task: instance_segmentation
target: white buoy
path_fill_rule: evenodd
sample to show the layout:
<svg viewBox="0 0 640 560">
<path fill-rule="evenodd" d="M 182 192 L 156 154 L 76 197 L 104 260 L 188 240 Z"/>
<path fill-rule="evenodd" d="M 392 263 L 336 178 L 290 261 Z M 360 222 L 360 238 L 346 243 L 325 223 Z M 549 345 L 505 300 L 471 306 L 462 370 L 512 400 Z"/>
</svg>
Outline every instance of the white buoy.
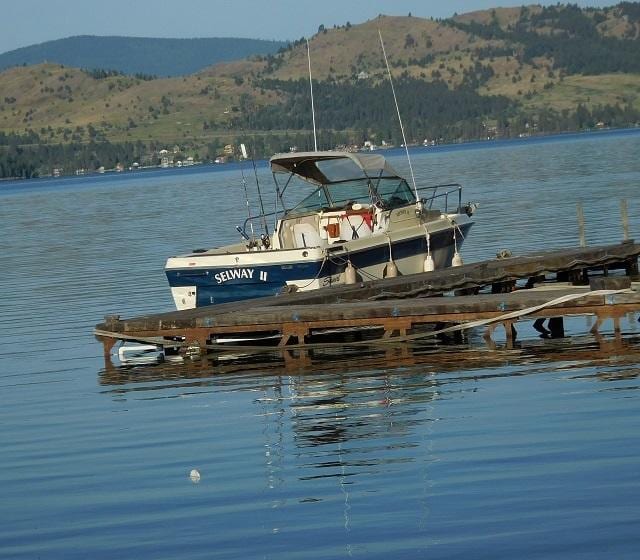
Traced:
<svg viewBox="0 0 640 560">
<path fill-rule="evenodd" d="M 454 267 L 458 267 L 463 265 L 462 257 L 460 255 L 458 251 L 457 244 L 457 239 L 455 233 L 455 228 L 454 230 L 453 236 L 454 244 L 454 253 L 451 266 Z M 455 227 L 455 224 L 453 224 L 454 226 Z"/>
<path fill-rule="evenodd" d="M 346 269 L 345 267 L 344 276 L 344 283 L 348 285 L 351 284 L 355 284 L 356 282 L 356 271 L 354 267 L 352 265 L 350 261 L 349 260 Z"/>
<path fill-rule="evenodd" d="M 427 250 L 427 254 L 423 266 L 423 272 L 430 272 L 435 270 L 435 264 L 432 256 L 430 250 L 430 234 L 427 230 L 426 224 L 425 227 L 426 234 Z"/>
<path fill-rule="evenodd" d="M 430 272 L 435 270 L 435 264 L 432 255 L 428 253 L 424 261 L 424 263 L 423 268 L 424 272 Z"/>
<path fill-rule="evenodd" d="M 383 272 L 383 277 L 398 277 L 398 269 L 393 259 L 391 237 L 387 234 L 389 250 L 389 260 Z"/>
<path fill-rule="evenodd" d="M 200 472 L 196 469 L 192 469 L 190 472 L 189 477 L 192 483 L 196 484 L 200 482 L 201 478 Z"/>
<path fill-rule="evenodd" d="M 384 277 L 389 278 L 393 278 L 398 276 L 398 270 L 396 265 L 394 261 L 390 260 L 387 264 L 385 268 L 384 275 Z"/>
</svg>

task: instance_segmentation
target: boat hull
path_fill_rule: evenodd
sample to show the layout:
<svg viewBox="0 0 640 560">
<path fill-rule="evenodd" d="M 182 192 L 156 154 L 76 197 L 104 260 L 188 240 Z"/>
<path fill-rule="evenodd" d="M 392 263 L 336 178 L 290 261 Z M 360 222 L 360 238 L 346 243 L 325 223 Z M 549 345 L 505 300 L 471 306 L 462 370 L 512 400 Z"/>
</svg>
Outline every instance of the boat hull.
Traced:
<svg viewBox="0 0 640 560">
<path fill-rule="evenodd" d="M 390 251 L 387 237 L 382 237 L 378 243 L 351 249 L 336 247 L 332 250 L 313 248 L 290 251 L 281 250 L 237 253 L 233 252 L 213 255 L 190 255 L 184 258 L 169 259 L 165 271 L 177 309 L 185 309 L 280 294 L 288 285 L 293 289 L 304 291 L 344 283 L 343 274 L 348 262 L 357 270 L 358 280 L 365 281 L 383 278 L 389 261 Z M 427 249 L 426 237 L 422 234 L 391 241 L 391 253 L 400 275 L 422 272 Z M 468 222 L 452 228 L 448 228 L 432 233 L 430 239 L 430 248 L 437 270 L 451 265 L 456 243 L 460 247 L 473 222 Z"/>
</svg>

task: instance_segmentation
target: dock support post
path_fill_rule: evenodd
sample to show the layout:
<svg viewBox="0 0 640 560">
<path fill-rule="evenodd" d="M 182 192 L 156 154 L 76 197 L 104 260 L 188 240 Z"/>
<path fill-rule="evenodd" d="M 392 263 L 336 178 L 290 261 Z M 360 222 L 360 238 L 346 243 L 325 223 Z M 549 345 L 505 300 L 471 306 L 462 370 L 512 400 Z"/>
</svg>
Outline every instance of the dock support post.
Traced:
<svg viewBox="0 0 640 560">
<path fill-rule="evenodd" d="M 614 333 L 616 340 L 620 340 L 622 336 L 621 331 L 621 325 L 620 316 L 617 315 L 613 317 Z"/>
<path fill-rule="evenodd" d="M 496 327 L 496 323 L 492 323 L 487 326 L 483 334 L 483 338 L 489 349 L 494 350 L 496 349 L 496 344 L 492 337 L 494 331 Z"/>
<path fill-rule="evenodd" d="M 506 293 L 510 293 L 514 291 L 516 286 L 516 280 L 509 280 L 493 283 L 491 287 L 491 293 L 494 294 Z"/>
<path fill-rule="evenodd" d="M 584 268 L 581 272 L 582 272 L 582 284 L 585 285 L 589 285 L 589 279 L 588 268 Z"/>
<path fill-rule="evenodd" d="M 103 351 L 105 359 L 111 359 L 111 352 L 113 348 L 117 342 L 117 339 L 111 337 L 107 337 L 101 336 L 96 335 L 96 337 L 103 345 Z"/>
<path fill-rule="evenodd" d="M 568 271 L 568 280 L 571 284 L 575 286 L 584 284 L 584 269 L 576 269 Z"/>
<path fill-rule="evenodd" d="M 185 354 L 193 358 L 205 355 L 207 352 L 207 344 L 210 337 L 209 333 L 200 329 L 195 328 L 193 329 L 184 329 L 184 335 L 185 343 L 181 351 Z"/>
<path fill-rule="evenodd" d="M 547 318 L 541 317 L 535 320 L 533 324 L 533 328 L 538 332 L 539 332 L 542 338 L 548 338 L 550 335 L 550 331 L 544 326 L 544 322 Z"/>
<path fill-rule="evenodd" d="M 550 333 L 550 338 L 565 338 L 564 323 L 563 317 L 551 317 L 548 322 L 548 326 Z"/>
<path fill-rule="evenodd" d="M 623 240 L 628 241 L 630 237 L 629 232 L 629 225 L 627 199 L 623 199 L 620 201 L 621 215 L 623 230 Z"/>
<path fill-rule="evenodd" d="M 506 345 L 508 349 L 513 349 L 515 342 L 517 338 L 517 332 L 514 325 L 514 321 L 503 321 L 503 326 L 505 330 L 506 341 Z"/>
<path fill-rule="evenodd" d="M 630 258 L 625 263 L 625 271 L 626 275 L 633 278 L 637 278 L 640 274 L 639 271 L 638 262 L 638 258 Z"/>
<path fill-rule="evenodd" d="M 537 275 L 529 277 L 525 286 L 526 289 L 530 289 L 534 287 L 535 287 L 536 284 L 540 284 L 544 283 L 546 278 L 544 274 L 540 274 L 542 275 Z"/>
<path fill-rule="evenodd" d="M 585 224 L 583 207 L 581 202 L 577 202 L 577 212 L 578 226 L 580 247 L 586 247 L 586 243 Z"/>
<path fill-rule="evenodd" d="M 385 321 L 383 324 L 384 333 L 382 339 L 387 340 L 393 338 L 397 331 L 399 337 L 405 337 L 412 326 L 412 322 L 411 319 L 407 319 L 403 320 L 399 319 L 394 319 L 390 321 Z"/>
<path fill-rule="evenodd" d="M 282 337 L 278 343 L 278 347 L 285 347 L 288 343 L 291 337 L 291 335 L 287 333 L 282 333 Z"/>
<path fill-rule="evenodd" d="M 305 345 L 305 338 L 309 333 L 309 326 L 298 323 L 286 323 L 282 325 L 282 337 L 278 345 L 280 347 L 288 345 L 291 338 L 296 338 L 298 345 Z"/>
</svg>

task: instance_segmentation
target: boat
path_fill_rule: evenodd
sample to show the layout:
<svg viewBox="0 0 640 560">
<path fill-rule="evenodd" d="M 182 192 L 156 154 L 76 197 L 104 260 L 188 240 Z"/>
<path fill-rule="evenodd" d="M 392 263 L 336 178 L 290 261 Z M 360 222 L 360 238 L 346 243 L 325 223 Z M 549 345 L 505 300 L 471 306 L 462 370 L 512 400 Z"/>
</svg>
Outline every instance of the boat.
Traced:
<svg viewBox="0 0 640 560">
<path fill-rule="evenodd" d="M 165 270 L 175 304 L 179 310 L 279 294 L 285 291 L 303 291 L 443 268 L 456 264 L 459 259 L 458 251 L 473 224 L 474 204 L 462 202 L 462 185 L 456 184 L 437 185 L 411 188 L 406 180 L 397 173 L 382 154 L 327 151 L 277 154 L 269 161 L 281 210 L 277 212 L 249 216 L 243 225 L 236 228 L 243 238 L 241 242 L 223 247 L 203 249 L 167 258 Z M 288 209 L 283 201 L 288 190 L 303 188 L 311 191 L 306 197 L 296 193 L 299 202 Z M 276 223 L 273 231 L 269 232 L 268 223 Z M 261 228 L 262 235 L 248 233 Z"/>
</svg>

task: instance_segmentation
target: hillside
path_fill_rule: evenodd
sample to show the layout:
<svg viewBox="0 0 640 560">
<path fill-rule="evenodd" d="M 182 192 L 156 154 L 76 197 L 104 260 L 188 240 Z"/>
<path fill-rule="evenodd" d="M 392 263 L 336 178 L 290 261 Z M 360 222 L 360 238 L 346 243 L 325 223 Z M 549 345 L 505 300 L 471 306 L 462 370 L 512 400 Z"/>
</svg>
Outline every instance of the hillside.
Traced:
<svg viewBox="0 0 640 560">
<path fill-rule="evenodd" d="M 192 74 L 216 63 L 241 59 L 257 54 L 261 55 L 273 53 L 287 44 L 286 42 L 238 38 L 215 38 L 169 39 L 109 36 L 75 36 L 21 48 L 0 54 L 0 70 L 16 66 L 29 65 L 50 62 L 78 68 L 116 70 L 125 74 L 139 74 L 166 77 L 187 75 Z"/>
<path fill-rule="evenodd" d="M 454 142 L 607 127 L 640 125 L 640 4 L 624 2 L 612 7 L 581 9 L 573 5 L 533 6 L 470 13 L 439 21 L 414 17 L 381 16 L 361 24 L 319 29 L 310 42 L 319 143 L 324 148 L 370 142 L 399 144 L 401 140 L 378 38 L 378 28 L 384 38 L 409 142 Z M 224 145 L 246 142 L 261 157 L 291 147 L 310 148 L 312 140 L 306 42 L 300 39 L 277 52 L 214 65 L 189 76 L 157 79 L 75 69 L 51 63 L 9 69 L 0 75 L 0 149 L 0 176 L 43 174 L 55 166 L 93 168 L 137 161 L 156 165 L 161 147 L 176 151 L 175 160 L 187 155 L 208 161 L 223 153 Z"/>
</svg>

